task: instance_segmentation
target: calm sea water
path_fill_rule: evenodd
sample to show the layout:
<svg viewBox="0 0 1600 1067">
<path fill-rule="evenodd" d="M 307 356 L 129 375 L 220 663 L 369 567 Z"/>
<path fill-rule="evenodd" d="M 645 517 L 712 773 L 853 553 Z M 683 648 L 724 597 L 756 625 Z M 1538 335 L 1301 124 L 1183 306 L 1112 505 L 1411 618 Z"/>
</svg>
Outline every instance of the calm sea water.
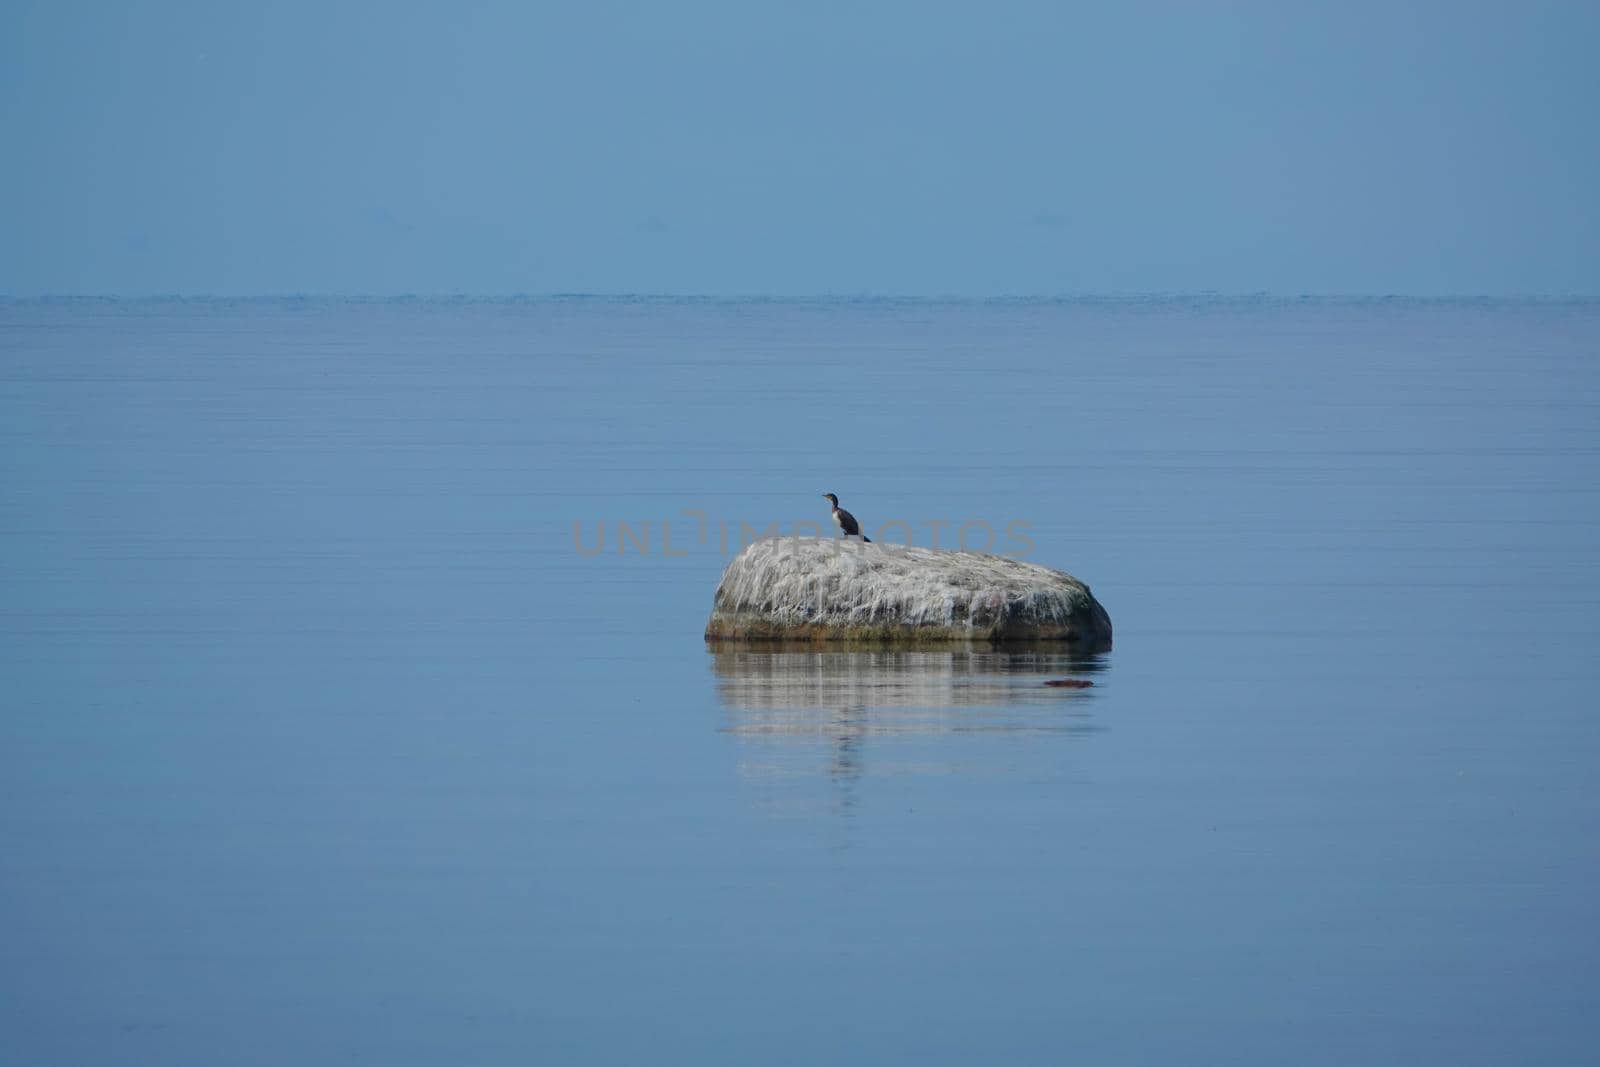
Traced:
<svg viewBox="0 0 1600 1067">
<path fill-rule="evenodd" d="M 1041 303 L 551 301 L 523 303 L 9 303 L 0 309 L 0 1036 L 16 1064 L 887 1063 L 1578 1064 L 1600 1041 L 1600 563 L 1600 304 L 1203 300 Z M 828 491 L 886 540 L 983 539 L 1089 581 L 1117 624 L 1116 650 L 1094 659 L 979 649 L 889 654 L 708 649 L 700 636 L 720 570 L 748 527 L 825 522 Z M 1069 675 L 1093 688 L 1048 690 L 1042 680 Z"/>
</svg>

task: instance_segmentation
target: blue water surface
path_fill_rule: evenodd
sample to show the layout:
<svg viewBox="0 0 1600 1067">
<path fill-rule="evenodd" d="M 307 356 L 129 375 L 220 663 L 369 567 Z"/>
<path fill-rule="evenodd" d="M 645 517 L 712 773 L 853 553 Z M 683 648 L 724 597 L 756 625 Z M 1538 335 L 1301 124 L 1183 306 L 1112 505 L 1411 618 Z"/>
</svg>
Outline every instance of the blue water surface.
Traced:
<svg viewBox="0 0 1600 1067">
<path fill-rule="evenodd" d="M 14 1063 L 373 1064 L 1587 1063 L 1600 1039 L 1600 720 L 1594 715 L 1600 609 L 1600 305 L 1582 302 L 1205 299 L 982 303 L 572 300 L 13 302 L 0 307 L 0 1027 Z M 717 577 L 744 535 L 826 524 L 831 491 L 882 540 L 987 544 L 1085 579 L 1116 622 L 1116 649 L 1099 657 L 977 648 L 894 653 L 708 648 L 701 636 Z"/>
</svg>

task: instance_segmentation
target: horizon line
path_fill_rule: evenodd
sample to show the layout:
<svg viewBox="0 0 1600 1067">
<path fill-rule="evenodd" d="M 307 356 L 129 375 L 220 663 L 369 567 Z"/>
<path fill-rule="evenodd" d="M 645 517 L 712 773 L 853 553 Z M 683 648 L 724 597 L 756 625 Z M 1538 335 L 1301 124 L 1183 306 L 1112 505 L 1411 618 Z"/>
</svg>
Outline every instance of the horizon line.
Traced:
<svg viewBox="0 0 1600 1067">
<path fill-rule="evenodd" d="M 381 292 L 298 291 L 240 293 L 190 292 L 115 293 L 69 292 L 26 295 L 0 292 L 0 303 L 141 302 L 270 302 L 303 301 L 455 303 L 463 302 L 518 303 L 573 301 L 620 302 L 746 303 L 1005 303 L 1138 302 L 1200 300 L 1231 301 L 1350 301 L 1586 303 L 1600 301 L 1600 293 L 1476 292 L 1426 294 L 1402 292 L 1230 290 L 1197 289 L 1112 292 L 1017 293 L 979 295 L 954 293 L 830 292 L 787 294 L 641 291 Z"/>
</svg>

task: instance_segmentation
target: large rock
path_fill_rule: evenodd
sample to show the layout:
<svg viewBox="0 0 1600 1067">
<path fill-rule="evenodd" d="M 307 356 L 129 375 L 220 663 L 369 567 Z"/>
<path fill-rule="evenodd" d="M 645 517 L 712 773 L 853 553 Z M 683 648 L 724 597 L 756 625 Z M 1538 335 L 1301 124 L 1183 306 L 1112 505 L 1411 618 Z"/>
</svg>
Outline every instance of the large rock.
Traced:
<svg viewBox="0 0 1600 1067">
<path fill-rule="evenodd" d="M 1067 642 L 1092 650 L 1111 647 L 1111 620 L 1085 584 L 1063 572 L 1005 557 L 844 540 L 775 537 L 760 540 L 746 547 L 726 568 L 716 592 L 705 636 L 709 639 L 902 642 L 1043 640 Z"/>
</svg>

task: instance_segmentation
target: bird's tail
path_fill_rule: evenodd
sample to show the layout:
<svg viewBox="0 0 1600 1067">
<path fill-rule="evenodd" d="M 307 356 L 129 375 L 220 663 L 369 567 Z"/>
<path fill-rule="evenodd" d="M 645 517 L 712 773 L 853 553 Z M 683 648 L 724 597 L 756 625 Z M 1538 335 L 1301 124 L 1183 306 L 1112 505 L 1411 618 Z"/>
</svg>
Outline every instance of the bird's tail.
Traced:
<svg viewBox="0 0 1600 1067">
<path fill-rule="evenodd" d="M 871 540 L 865 534 L 861 534 L 861 539 L 863 543 L 871 543 Z"/>
</svg>

